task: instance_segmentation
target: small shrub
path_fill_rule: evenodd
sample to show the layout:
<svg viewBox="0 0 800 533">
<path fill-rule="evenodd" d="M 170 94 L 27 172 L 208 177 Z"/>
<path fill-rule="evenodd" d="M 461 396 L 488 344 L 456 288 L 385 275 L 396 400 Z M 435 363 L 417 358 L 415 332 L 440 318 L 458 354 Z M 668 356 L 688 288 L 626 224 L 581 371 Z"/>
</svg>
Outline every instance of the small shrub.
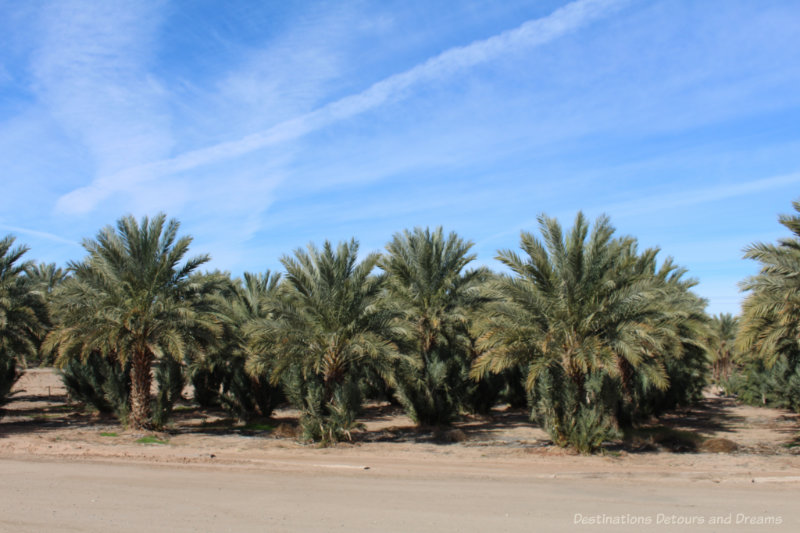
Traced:
<svg viewBox="0 0 800 533">
<path fill-rule="evenodd" d="M 800 368 L 799 357 L 791 357 L 781 356 L 774 365 L 768 366 L 761 360 L 755 360 L 749 361 L 731 375 L 729 379 L 722 382 L 723 388 L 729 393 L 736 395 L 739 400 L 749 405 L 790 409 L 796 412 L 800 412 Z"/>
<path fill-rule="evenodd" d="M 458 415 L 467 394 L 467 388 L 470 383 L 468 379 L 468 368 L 464 359 L 445 350 L 443 354 L 429 353 L 421 369 L 411 362 L 402 361 L 395 370 L 396 392 L 397 399 L 411 419 L 419 425 L 446 425 L 451 423 Z"/>
<path fill-rule="evenodd" d="M 130 363 L 121 366 L 113 357 L 106 357 L 98 352 L 93 352 L 83 361 L 76 359 L 70 360 L 59 372 L 70 397 L 74 400 L 91 406 L 101 413 L 113 413 L 125 425 L 129 409 L 130 379 Z"/>
<path fill-rule="evenodd" d="M 363 424 L 356 422 L 356 417 L 360 409 L 361 401 L 360 390 L 358 384 L 352 380 L 337 385 L 330 401 L 326 401 L 324 385 L 319 375 L 306 380 L 297 374 L 291 377 L 287 384 L 287 396 L 302 412 L 300 419 L 300 435 L 302 440 L 319 442 L 323 446 L 330 446 L 342 440 L 352 440 L 352 432 L 363 428 Z"/>
<path fill-rule="evenodd" d="M 604 408 L 603 403 L 586 404 L 578 401 L 574 383 L 564 378 L 563 371 L 558 368 L 550 368 L 538 379 L 531 395 L 531 402 L 533 406 L 532 415 L 548 433 L 555 444 L 562 447 L 570 447 L 583 454 L 589 454 L 599 450 L 604 442 L 615 440 L 621 436 L 612 418 Z M 595 396 L 601 399 L 604 380 L 593 380 L 589 382 L 590 388 L 596 389 Z"/>
<path fill-rule="evenodd" d="M 271 385 L 266 376 L 262 375 L 255 377 L 250 376 L 245 370 L 243 358 L 236 358 L 230 362 L 223 384 L 223 389 L 219 399 L 221 406 L 230 414 L 240 420 L 246 421 L 258 416 L 268 418 L 274 408 L 283 398 L 280 389 Z"/>
<path fill-rule="evenodd" d="M 620 433 L 614 426 L 611 418 L 597 408 L 589 407 L 582 407 L 575 418 L 573 418 L 567 426 L 566 435 L 567 443 L 581 454 L 590 454 L 600 449 L 604 442 L 615 440 L 620 437 Z"/>
</svg>

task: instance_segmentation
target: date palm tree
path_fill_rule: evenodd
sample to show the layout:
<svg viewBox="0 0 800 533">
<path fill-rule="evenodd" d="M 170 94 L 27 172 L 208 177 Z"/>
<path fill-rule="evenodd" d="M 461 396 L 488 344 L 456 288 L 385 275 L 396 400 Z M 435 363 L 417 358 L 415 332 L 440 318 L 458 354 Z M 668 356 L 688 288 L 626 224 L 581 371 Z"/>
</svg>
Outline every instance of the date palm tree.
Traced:
<svg viewBox="0 0 800 533">
<path fill-rule="evenodd" d="M 30 264 L 25 271 L 25 276 L 29 279 L 32 286 L 36 291 L 42 294 L 48 309 L 48 320 L 45 328 L 40 331 L 38 338 L 38 352 L 37 357 L 39 364 L 53 364 L 53 354 L 45 352 L 42 348 L 43 342 L 46 335 L 57 323 L 59 318 L 56 313 L 50 312 L 54 309 L 53 304 L 53 299 L 55 291 L 60 284 L 67 278 L 68 274 L 64 269 L 57 267 L 55 263 L 40 263 L 36 264 Z"/>
<path fill-rule="evenodd" d="M 521 244 L 525 257 L 508 250 L 499 252 L 498 258 L 514 274 L 501 277 L 495 288 L 504 299 L 495 305 L 489 325 L 482 340 L 483 352 L 473 365 L 472 374 L 477 378 L 521 365 L 527 373 L 526 387 L 536 400 L 535 412 L 559 445 L 572 444 L 575 432 L 592 433 L 594 424 L 598 436 L 611 427 L 609 418 L 619 414 L 608 407 L 631 401 L 637 381 L 662 390 L 670 384 L 664 360 L 665 354 L 681 347 L 677 329 L 669 316 L 669 266 L 658 276 L 654 270 L 656 250 L 637 251 L 635 238 L 614 236 L 614 229 L 607 217 L 600 217 L 591 230 L 583 214 L 579 212 L 572 229 L 566 236 L 557 220 L 541 215 L 539 221 L 543 242 L 527 232 L 522 233 Z"/>
<path fill-rule="evenodd" d="M 712 335 L 710 340 L 712 361 L 713 378 L 717 384 L 724 383 L 730 378 L 736 353 L 735 348 L 735 343 L 738 326 L 738 318 L 729 313 L 721 313 L 711 318 L 711 325 Z"/>
<path fill-rule="evenodd" d="M 224 333 L 218 346 L 192 358 L 190 370 L 195 391 L 195 400 L 207 405 L 217 401 L 229 412 L 241 420 L 248 420 L 259 414 L 263 417 L 269 417 L 280 396 L 280 390 L 269 383 L 269 374 L 251 376 L 245 369 L 248 353 L 248 340 L 244 330 L 250 322 L 269 319 L 274 299 L 280 287 L 281 276 L 268 271 L 257 274 L 245 272 L 242 280 L 232 280 L 226 290 L 217 295 L 218 308 L 225 319 Z"/>
<path fill-rule="evenodd" d="M 310 244 L 306 251 L 298 248 L 292 257 L 286 256 L 281 259 L 286 271 L 285 289 L 280 296 L 273 299 L 269 317 L 252 321 L 248 329 L 253 353 L 248 362 L 248 369 L 256 376 L 269 372 L 274 382 L 285 381 L 288 397 L 304 411 L 301 421 L 305 438 L 331 443 L 350 436 L 350 431 L 357 426 L 355 417 L 362 403 L 358 383 L 365 366 L 371 366 L 383 375 L 389 376 L 390 361 L 397 356 L 396 348 L 390 340 L 396 313 L 380 305 L 385 278 L 372 274 L 380 255 L 371 253 L 358 263 L 358 242 L 352 240 L 334 247 L 327 240 L 320 249 Z"/>
<path fill-rule="evenodd" d="M 153 363 L 160 358 L 172 358 L 180 363 L 189 351 L 198 351 L 215 341 L 221 330 L 219 322 L 215 317 L 209 295 L 220 288 L 220 278 L 213 276 L 191 276 L 197 269 L 210 259 L 206 254 L 183 261 L 192 239 L 187 236 L 178 238 L 179 223 L 176 219 L 167 220 L 163 213 L 152 218 L 144 217 L 139 223 L 132 215 L 121 218 L 114 227 L 108 226 L 101 230 L 94 239 L 85 239 L 83 245 L 89 255 L 82 261 L 69 263 L 71 275 L 56 291 L 61 325 L 47 338 L 46 343 L 57 349 L 58 359 L 61 364 L 72 357 L 86 358 L 94 351 L 114 356 L 122 363 L 131 361 L 130 426 L 136 429 L 147 429 L 153 427 L 151 416 L 151 389 Z"/>
<path fill-rule="evenodd" d="M 419 424 L 447 424 L 456 417 L 468 391 L 471 341 L 469 334 L 471 316 L 486 300 L 480 291 L 480 285 L 487 275 L 486 268 L 464 271 L 467 265 L 475 259 L 475 255 L 468 253 L 473 244 L 452 233 L 445 237 L 441 227 L 432 231 L 420 228 L 396 234 L 386 247 L 388 253 L 381 258 L 379 265 L 388 275 L 389 296 L 402 312 L 400 323 L 407 340 L 403 349 L 409 357 L 402 360 L 396 369 L 396 383 L 398 398 L 411 418 Z"/>
</svg>

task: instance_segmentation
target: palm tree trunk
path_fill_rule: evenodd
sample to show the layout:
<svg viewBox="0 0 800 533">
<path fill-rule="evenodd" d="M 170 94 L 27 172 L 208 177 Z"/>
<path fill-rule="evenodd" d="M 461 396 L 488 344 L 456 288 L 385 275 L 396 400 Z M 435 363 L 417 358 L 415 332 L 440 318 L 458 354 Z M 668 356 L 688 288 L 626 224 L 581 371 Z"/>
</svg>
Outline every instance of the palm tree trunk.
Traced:
<svg viewBox="0 0 800 533">
<path fill-rule="evenodd" d="M 152 377 L 151 373 L 152 365 L 152 357 L 148 350 L 140 350 L 135 353 L 133 357 L 131 371 L 131 402 L 130 425 L 132 429 L 150 429 L 152 425 L 151 418 L 151 405 L 150 396 Z"/>
<path fill-rule="evenodd" d="M 616 423 L 619 428 L 630 428 L 633 424 L 632 407 L 634 403 L 634 396 L 633 383 L 635 371 L 634 367 L 626 359 L 619 357 L 617 361 L 618 372 L 620 376 L 622 395 L 618 398 L 615 415 Z"/>
</svg>

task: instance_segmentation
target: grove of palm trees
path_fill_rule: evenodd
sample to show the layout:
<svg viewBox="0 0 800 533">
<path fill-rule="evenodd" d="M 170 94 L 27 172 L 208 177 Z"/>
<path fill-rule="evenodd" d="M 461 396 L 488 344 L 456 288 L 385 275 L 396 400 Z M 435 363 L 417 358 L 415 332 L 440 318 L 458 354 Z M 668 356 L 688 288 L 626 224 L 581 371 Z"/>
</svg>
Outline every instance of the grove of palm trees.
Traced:
<svg viewBox="0 0 800 533">
<path fill-rule="evenodd" d="M 493 407 L 523 409 L 530 423 L 546 431 L 554 445 L 589 454 L 624 445 L 664 414 L 696 404 L 711 385 L 745 403 L 800 410 L 800 202 L 793 203 L 796 215 L 782 215 L 779 222 L 793 234 L 775 244 L 755 243 L 746 248 L 745 258 L 760 263 L 759 273 L 741 283 L 746 295 L 741 316 L 708 316 L 687 272 L 655 248 L 640 248 L 635 237 L 618 235 L 606 216 L 591 223 L 579 212 L 570 228 L 542 214 L 537 233 L 522 232 L 519 250 L 500 250 L 497 257 L 504 268 L 498 272 L 476 265 L 471 242 L 439 228 L 413 228 L 394 234 L 383 252 L 362 253 L 357 242 L 310 244 L 280 258 L 285 272 L 245 273 L 240 280 L 225 272 L 201 271 L 208 255 L 189 256 L 191 237 L 181 236 L 179 222 L 162 214 L 139 220 L 127 215 L 83 242 L 87 255 L 64 266 L 34 264 L 11 235 L 0 241 L 0 402 L 13 401 L 12 387 L 27 367 L 56 365 L 73 404 L 114 417 L 124 429 L 169 431 L 174 408 L 181 403 L 223 411 L 240 422 L 268 421 L 276 407 L 287 404 L 298 410 L 298 441 L 328 444 L 357 440 L 365 427 L 362 418 L 365 403 L 378 402 L 403 412 L 423 431 L 433 427 L 441 431 L 466 417 L 491 417 Z"/>
</svg>

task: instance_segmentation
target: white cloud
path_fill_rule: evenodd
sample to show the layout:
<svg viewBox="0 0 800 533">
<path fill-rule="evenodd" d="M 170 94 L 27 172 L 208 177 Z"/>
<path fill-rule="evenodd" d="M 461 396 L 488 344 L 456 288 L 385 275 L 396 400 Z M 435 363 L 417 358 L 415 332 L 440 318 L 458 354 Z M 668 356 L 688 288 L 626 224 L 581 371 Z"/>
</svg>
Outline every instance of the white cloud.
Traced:
<svg viewBox="0 0 800 533">
<path fill-rule="evenodd" d="M 557 10 L 547 17 L 526 22 L 517 28 L 465 46 L 452 48 L 404 72 L 390 76 L 359 93 L 345 97 L 315 110 L 285 121 L 265 130 L 234 140 L 187 152 L 171 158 L 136 166 L 112 174 L 104 173 L 90 185 L 73 191 L 61 197 L 56 207 L 65 212 L 84 213 L 92 210 L 96 205 L 116 192 L 128 189 L 136 184 L 241 156 L 262 149 L 295 140 L 334 123 L 369 111 L 387 102 L 404 98 L 413 87 L 441 78 L 447 77 L 469 68 L 495 59 L 510 51 L 533 47 L 549 42 L 564 34 L 577 29 L 599 17 L 607 14 L 623 2 L 615 0 L 579 0 Z"/>
<path fill-rule="evenodd" d="M 111 175 L 124 169 L 163 157 L 168 153 L 172 142 L 169 132 L 169 119 L 162 105 L 164 91 L 154 79 L 147 74 L 148 63 L 152 59 L 154 42 L 161 17 L 158 3 L 113 1 L 97 3 L 74 0 L 51 4 L 41 8 L 38 32 L 41 39 L 31 59 L 35 92 L 65 132 L 89 152 L 98 175 Z M 92 199 L 103 197 L 95 192 L 87 199 L 71 198 L 81 202 L 81 210 L 95 204 Z"/>
</svg>

